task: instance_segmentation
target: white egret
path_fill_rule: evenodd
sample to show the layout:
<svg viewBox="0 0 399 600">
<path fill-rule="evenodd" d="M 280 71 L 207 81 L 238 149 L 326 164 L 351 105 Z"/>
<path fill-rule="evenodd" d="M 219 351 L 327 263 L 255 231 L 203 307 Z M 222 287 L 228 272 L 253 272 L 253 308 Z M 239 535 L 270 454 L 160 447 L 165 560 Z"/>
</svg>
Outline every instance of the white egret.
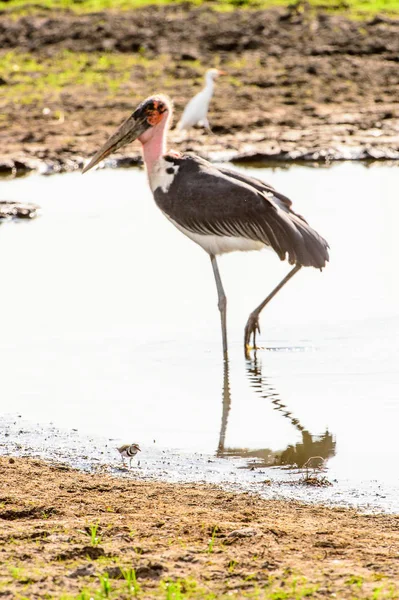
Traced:
<svg viewBox="0 0 399 600">
<path fill-rule="evenodd" d="M 207 115 L 209 108 L 209 104 L 213 94 L 215 79 L 222 75 L 226 74 L 225 72 L 211 67 L 206 73 L 205 78 L 205 87 L 189 101 L 184 110 L 181 118 L 176 126 L 176 130 L 180 131 L 187 130 L 196 125 L 202 126 L 210 131 L 210 127 Z"/>
</svg>

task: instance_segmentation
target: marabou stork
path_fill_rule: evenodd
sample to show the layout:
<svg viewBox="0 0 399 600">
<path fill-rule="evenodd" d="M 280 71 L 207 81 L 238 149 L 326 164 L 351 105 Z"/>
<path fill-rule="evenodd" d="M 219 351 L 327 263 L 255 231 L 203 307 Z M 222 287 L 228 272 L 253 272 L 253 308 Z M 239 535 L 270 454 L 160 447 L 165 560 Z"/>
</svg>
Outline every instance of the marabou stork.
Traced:
<svg viewBox="0 0 399 600">
<path fill-rule="evenodd" d="M 213 94 L 215 79 L 226 72 L 214 68 L 207 70 L 205 77 L 205 87 L 189 101 L 184 110 L 181 118 L 176 126 L 176 130 L 187 130 L 198 124 L 211 131 L 207 115 L 211 98 Z"/>
<path fill-rule="evenodd" d="M 311 266 L 321 270 L 329 259 L 328 244 L 303 218 L 291 209 L 292 201 L 262 181 L 223 167 L 217 167 L 197 156 L 166 150 L 166 137 L 173 110 L 171 100 L 163 95 L 155 95 L 145 99 L 93 157 L 82 171 L 86 172 L 116 150 L 137 139 L 141 142 L 150 187 L 157 205 L 163 213 L 178 229 L 204 249 L 210 256 L 218 293 L 218 305 L 220 312 L 224 355 L 227 359 L 226 300 L 215 256 L 228 252 L 258 250 L 270 246 L 282 260 L 287 259 L 294 266 L 282 281 L 250 315 L 245 328 L 244 341 L 245 354 L 248 358 L 250 338 L 252 334 L 254 348 L 259 327 L 259 314 L 280 289 L 304 266 Z"/>
</svg>

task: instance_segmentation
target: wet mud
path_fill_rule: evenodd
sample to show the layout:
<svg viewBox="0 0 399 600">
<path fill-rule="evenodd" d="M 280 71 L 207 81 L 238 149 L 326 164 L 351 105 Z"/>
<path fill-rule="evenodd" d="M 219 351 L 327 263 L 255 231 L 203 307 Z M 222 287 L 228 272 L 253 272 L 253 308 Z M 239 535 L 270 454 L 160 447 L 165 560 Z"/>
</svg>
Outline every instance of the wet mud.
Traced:
<svg viewBox="0 0 399 600">
<path fill-rule="evenodd" d="M 244 594 L 265 589 L 269 594 L 285 591 L 288 597 L 308 597 L 371 598 L 386 591 L 396 598 L 399 573 L 398 555 L 399 551 L 398 517 L 391 515 L 365 515 L 349 509 L 335 509 L 279 500 L 263 500 L 255 495 L 231 493 L 210 485 L 161 483 L 117 478 L 102 472 L 85 473 L 64 465 L 28 458 L 0 457 L 0 537 L 2 597 L 56 598 L 70 594 L 74 596 L 83 589 L 99 590 L 99 581 L 105 576 L 113 589 L 107 597 L 129 598 L 125 574 L 133 568 L 141 590 L 133 595 L 145 598 L 165 597 L 165 586 L 177 580 L 196 582 L 189 598 L 201 598 L 212 592 L 217 597 L 244 598 Z"/>
<path fill-rule="evenodd" d="M 130 13 L 100 13 L 78 16 L 67 13 L 56 13 L 16 18 L 3 14 L 0 26 L 0 45 L 3 53 L 11 49 L 55 60 L 59 52 L 66 51 L 145 57 L 147 67 L 139 60 L 122 87 L 112 96 L 108 90 L 74 84 L 61 89 L 56 101 L 44 95 L 42 100 L 26 104 L 2 101 L 1 108 L 5 117 L 0 123 L 0 172 L 14 174 L 37 169 L 48 172 L 79 168 L 141 99 L 155 91 L 164 91 L 174 98 L 177 119 L 187 101 L 202 85 L 200 74 L 208 67 L 218 65 L 229 73 L 218 81 L 210 112 L 213 135 L 193 129 L 186 138 L 172 131 L 171 144 L 182 151 L 191 150 L 213 160 L 295 160 L 318 161 L 399 159 L 399 20 L 378 17 L 365 21 L 351 20 L 341 16 L 292 10 L 246 11 L 238 10 L 233 13 L 218 13 L 206 8 L 190 9 L 184 6 L 147 7 Z M 139 146 L 131 146 L 115 157 L 114 166 L 129 166 L 140 162 Z M 13 81 L 4 79 L 2 89 L 13 85 Z M 82 70 L 90 71 L 90 61 Z"/>
<path fill-rule="evenodd" d="M 123 441 L 93 436 L 82 436 L 78 429 L 66 430 L 53 426 L 32 423 L 21 418 L 10 415 L 1 417 L 0 455 L 35 458 L 46 461 L 63 463 L 86 472 L 102 472 L 121 478 L 135 478 L 144 481 L 163 481 L 171 483 L 202 483 L 218 485 L 229 491 L 249 492 L 267 499 L 291 500 L 328 506 L 351 507 L 372 513 L 383 512 L 395 514 L 399 511 L 398 486 L 367 478 L 346 479 L 338 476 L 330 468 L 327 459 L 314 455 L 299 467 L 298 462 L 304 448 L 300 443 L 290 447 L 280 456 L 293 460 L 287 464 L 276 463 L 268 449 L 253 450 L 225 447 L 223 440 L 225 430 L 223 418 L 217 453 L 204 453 L 161 447 L 156 443 L 142 447 L 142 452 L 133 460 L 131 468 L 123 464 L 117 449 Z M 316 439 L 313 449 L 320 445 Z M 295 458 L 292 453 L 299 452 Z"/>
</svg>

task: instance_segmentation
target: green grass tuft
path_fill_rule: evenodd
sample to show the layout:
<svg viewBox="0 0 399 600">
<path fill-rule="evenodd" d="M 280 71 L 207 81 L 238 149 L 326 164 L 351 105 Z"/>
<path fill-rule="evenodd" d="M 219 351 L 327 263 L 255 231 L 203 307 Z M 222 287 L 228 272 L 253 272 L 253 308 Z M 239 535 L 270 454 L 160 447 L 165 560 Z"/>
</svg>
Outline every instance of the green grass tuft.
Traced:
<svg viewBox="0 0 399 600">
<path fill-rule="evenodd" d="M 209 540 L 207 552 L 210 553 L 212 553 L 213 552 L 216 534 L 218 530 L 218 528 L 219 527 L 215 526 L 212 531 L 211 539 Z"/>
<path fill-rule="evenodd" d="M 127 591 L 129 595 L 137 598 L 141 591 L 141 586 L 137 581 L 135 569 L 129 569 L 123 570 L 122 568 L 122 572 L 126 585 Z"/>
</svg>

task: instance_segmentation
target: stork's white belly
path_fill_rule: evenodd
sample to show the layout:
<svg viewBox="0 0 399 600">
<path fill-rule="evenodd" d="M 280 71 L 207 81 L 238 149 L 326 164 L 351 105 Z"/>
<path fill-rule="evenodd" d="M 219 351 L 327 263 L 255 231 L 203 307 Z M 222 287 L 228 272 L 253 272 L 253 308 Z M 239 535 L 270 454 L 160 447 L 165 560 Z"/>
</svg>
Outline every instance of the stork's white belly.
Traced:
<svg viewBox="0 0 399 600">
<path fill-rule="evenodd" d="M 178 229 L 193 241 L 199 245 L 208 253 L 214 255 L 218 255 L 235 251 L 259 251 L 267 246 L 262 242 L 241 237 L 210 235 L 194 233 L 184 228 L 164 213 L 168 220 L 172 222 L 175 226 Z"/>
</svg>

